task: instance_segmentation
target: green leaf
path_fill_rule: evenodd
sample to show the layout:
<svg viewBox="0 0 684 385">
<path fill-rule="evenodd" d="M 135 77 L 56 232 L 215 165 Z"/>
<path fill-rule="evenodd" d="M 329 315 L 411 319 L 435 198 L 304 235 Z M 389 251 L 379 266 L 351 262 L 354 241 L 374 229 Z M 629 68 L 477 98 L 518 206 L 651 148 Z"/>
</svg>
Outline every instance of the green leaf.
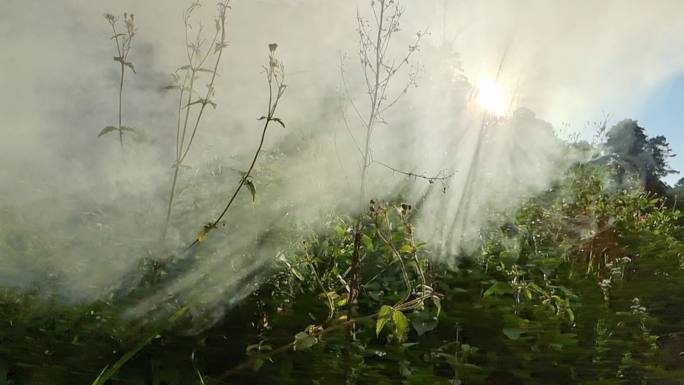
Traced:
<svg viewBox="0 0 684 385">
<path fill-rule="evenodd" d="M 504 282 L 496 282 L 483 293 L 483 297 L 488 297 L 494 295 L 512 294 L 513 290 L 508 283 Z"/>
<path fill-rule="evenodd" d="M 224 42 L 222 43 L 216 43 L 215 46 L 214 53 L 216 53 L 220 50 L 228 46 L 228 44 Z"/>
<path fill-rule="evenodd" d="M 203 227 L 198 233 L 196 239 L 198 243 L 202 243 L 206 238 L 207 232 L 208 232 L 206 227 Z"/>
<path fill-rule="evenodd" d="M 310 348 L 318 342 L 317 338 L 305 332 L 300 332 L 295 335 L 295 338 L 293 348 L 296 352 L 298 350 L 300 351 L 305 350 Z"/>
<path fill-rule="evenodd" d="M 395 330 L 395 334 L 398 340 L 401 341 L 405 340 L 408 330 L 410 323 L 409 319 L 400 311 L 394 310 L 392 314 L 392 318 L 394 325 Z"/>
<path fill-rule="evenodd" d="M 346 295 L 341 296 L 341 297 L 336 303 L 337 306 L 340 307 L 346 306 L 348 302 L 348 295 L 344 294 Z"/>
<path fill-rule="evenodd" d="M 254 185 L 251 179 L 246 179 L 244 183 L 246 185 L 250 192 L 252 196 L 253 200 L 253 203 L 255 200 L 256 190 Z"/>
<path fill-rule="evenodd" d="M 575 315 L 572 309 L 570 308 L 566 308 L 566 314 L 570 323 L 574 323 L 575 317 Z"/>
<path fill-rule="evenodd" d="M 259 343 L 257 344 L 252 344 L 247 346 L 245 350 L 245 351 L 248 356 L 252 354 L 256 351 L 259 351 L 260 349 L 260 345 Z"/>
<path fill-rule="evenodd" d="M 112 126 L 108 126 L 99 132 L 98 137 L 102 136 L 111 132 L 117 131 L 119 129 L 116 127 Z"/>
<path fill-rule="evenodd" d="M 283 122 L 280 118 L 272 118 L 269 120 L 277 122 L 284 128 L 285 128 L 285 124 Z"/>
<path fill-rule="evenodd" d="M 368 235 L 364 234 L 363 234 L 362 238 L 362 242 L 365 248 L 369 250 L 372 250 L 373 246 L 373 242 L 371 238 Z"/>
<path fill-rule="evenodd" d="M 132 62 L 123 62 L 124 65 L 130 68 L 133 73 L 136 73 L 134 66 Z"/>
<path fill-rule="evenodd" d="M 503 328 L 502 331 L 505 336 L 512 340 L 518 340 L 523 333 L 524 333 L 524 330 L 515 328 Z"/>
<path fill-rule="evenodd" d="M 140 134 L 137 129 L 135 129 L 131 127 L 125 126 L 120 127 L 121 131 L 125 131 L 133 133 L 137 135 L 141 135 Z"/>
<path fill-rule="evenodd" d="M 521 290 L 521 294 L 526 298 L 529 300 L 532 300 L 532 293 L 529 289 L 525 288 L 522 288 Z"/>
<path fill-rule="evenodd" d="M 415 248 L 411 245 L 409 244 L 405 244 L 401 247 L 400 252 L 403 253 L 413 253 L 415 252 Z"/>
<path fill-rule="evenodd" d="M 422 320 L 418 321 L 414 319 L 411 324 L 419 336 L 421 336 L 427 332 L 434 330 L 438 325 L 438 320 L 434 319 Z"/>
<path fill-rule="evenodd" d="M 263 358 L 256 358 L 252 367 L 252 370 L 256 372 L 260 370 L 260 369 L 263 365 L 265 361 Z"/>
<path fill-rule="evenodd" d="M 132 70 L 133 73 L 136 73 L 133 63 L 125 61 L 124 61 L 123 57 L 117 56 L 118 57 L 113 57 L 113 60 L 122 64 L 128 67 Z"/>
<path fill-rule="evenodd" d="M 391 306 L 385 305 L 383 305 L 380 309 L 376 323 L 376 336 L 379 336 L 381 332 L 388 320 L 389 320 L 391 315 L 394 310 Z"/>
<path fill-rule="evenodd" d="M 436 318 L 437 316 L 438 318 L 441 312 L 441 300 L 439 297 L 435 296 L 433 296 L 432 299 L 433 303 L 435 306 L 437 310 Z"/>
</svg>

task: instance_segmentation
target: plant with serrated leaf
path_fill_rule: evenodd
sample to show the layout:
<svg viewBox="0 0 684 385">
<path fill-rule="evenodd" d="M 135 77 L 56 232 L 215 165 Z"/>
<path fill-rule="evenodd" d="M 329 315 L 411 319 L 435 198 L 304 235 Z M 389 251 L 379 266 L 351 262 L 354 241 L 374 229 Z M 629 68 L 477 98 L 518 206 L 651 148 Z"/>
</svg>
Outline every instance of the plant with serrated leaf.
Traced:
<svg viewBox="0 0 684 385">
<path fill-rule="evenodd" d="M 108 126 L 101 130 L 98 136 L 102 136 L 114 132 L 118 132 L 120 144 L 123 151 L 124 144 L 123 141 L 124 132 L 137 134 L 137 131 L 133 128 L 123 125 L 123 94 L 126 70 L 136 73 L 134 65 L 129 59 L 129 55 L 131 51 L 133 38 L 136 34 L 135 19 L 134 14 L 125 12 L 123 14 L 123 28 L 120 27 L 119 18 L 109 13 L 103 15 L 111 27 L 113 34 L 111 38 L 114 42 L 116 50 L 116 55 L 113 59 L 120 67 L 120 73 L 118 93 L 118 126 Z"/>
<path fill-rule="evenodd" d="M 217 3 L 217 14 L 214 20 L 215 29 L 210 40 L 205 40 L 203 26 L 200 24 L 194 37 L 190 37 L 193 29 L 192 16 L 195 10 L 200 6 L 199 2 L 192 3 L 184 13 L 183 18 L 185 30 L 185 40 L 187 63 L 179 68 L 172 74 L 173 84 L 162 88 L 166 90 L 177 90 L 178 94 L 176 134 L 176 142 L 173 167 L 173 173 L 166 214 L 162 234 L 166 236 L 172 212 L 180 170 L 184 165 L 207 107 L 216 109 L 217 105 L 212 99 L 215 94 L 215 84 L 224 49 L 228 46 L 226 28 L 227 12 L 230 8 L 230 0 L 223 0 Z M 198 86 L 204 77 L 209 77 L 204 90 Z M 208 63 L 212 63 L 210 68 L 205 67 Z"/>
</svg>

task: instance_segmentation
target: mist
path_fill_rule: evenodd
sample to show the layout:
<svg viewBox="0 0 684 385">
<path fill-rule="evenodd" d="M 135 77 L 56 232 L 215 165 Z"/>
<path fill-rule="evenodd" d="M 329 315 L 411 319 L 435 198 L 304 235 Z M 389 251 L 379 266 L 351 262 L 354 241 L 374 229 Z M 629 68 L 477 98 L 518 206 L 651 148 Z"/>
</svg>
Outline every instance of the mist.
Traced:
<svg viewBox="0 0 684 385">
<path fill-rule="evenodd" d="M 228 45 L 215 87 L 217 108 L 208 110 L 181 178 L 168 238 L 159 241 L 172 170 L 176 96 L 162 90 L 185 57 L 182 13 L 188 1 L 46 2 L 9 0 L 0 4 L 0 68 L 0 124 L 4 136 L 0 144 L 0 214 L 8 227 L 0 256 L 0 284 L 48 293 L 70 301 L 90 301 L 126 291 L 139 277 L 135 270 L 148 259 L 173 257 L 185 261 L 184 270 L 132 309 L 130 314 L 145 314 L 171 298 L 210 310 L 232 303 L 253 291 L 288 244 L 287 234 L 294 229 L 322 230 L 332 209 L 351 214 L 366 208 L 357 201 L 361 163 L 357 147 L 368 102 L 357 54 L 356 14 L 367 12 L 367 3 L 308 0 L 274 1 L 234 1 L 229 12 Z M 584 124 L 619 106 L 628 105 L 684 68 L 684 24 L 676 22 L 684 6 L 675 0 L 661 7 L 643 7 L 641 2 L 575 2 L 553 7 L 547 2 L 404 1 L 405 13 L 390 52 L 399 59 L 420 30 L 428 32 L 412 62 L 417 84 L 386 113 L 371 140 L 373 165 L 369 170 L 368 195 L 378 200 L 402 198 L 420 208 L 417 229 L 442 261 L 453 263 L 461 251 L 472 249 L 491 213 L 508 213 L 524 200 L 550 187 L 563 170 L 585 155 L 571 153 L 559 138 L 561 129 L 590 136 Z M 242 191 L 224 226 L 213 232 L 197 251 L 185 250 L 203 225 L 217 217 L 259 142 L 259 117 L 263 115 L 268 93 L 261 67 L 267 63 L 269 43 L 278 43 L 278 56 L 285 66 L 287 89 L 277 113 L 286 127 L 274 126 L 267 135 L 266 150 L 255 175 L 256 197 Z M 142 130 L 147 138 L 142 143 L 129 142 L 123 152 L 114 137 L 96 137 L 102 128 L 116 123 L 117 68 L 112 62 L 112 44 L 103 13 L 135 13 L 138 32 L 131 54 L 137 73 L 126 78 L 125 123 Z M 493 118 L 477 102 L 480 79 L 496 79 L 506 90 L 506 114 Z M 207 2 L 195 15 L 211 27 L 214 6 Z M 395 78 L 395 94 L 409 80 L 404 72 Z M 430 182 L 407 174 L 449 177 Z"/>
</svg>

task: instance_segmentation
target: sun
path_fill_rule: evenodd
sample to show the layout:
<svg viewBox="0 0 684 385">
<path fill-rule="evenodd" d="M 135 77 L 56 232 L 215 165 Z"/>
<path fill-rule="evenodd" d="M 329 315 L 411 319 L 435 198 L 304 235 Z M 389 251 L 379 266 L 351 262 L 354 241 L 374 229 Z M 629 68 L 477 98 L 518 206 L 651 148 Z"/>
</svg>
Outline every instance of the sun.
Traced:
<svg viewBox="0 0 684 385">
<path fill-rule="evenodd" d="M 506 96 L 503 87 L 495 81 L 490 79 L 481 79 L 477 84 L 477 103 L 487 112 L 498 117 L 503 116 L 506 110 Z"/>
</svg>

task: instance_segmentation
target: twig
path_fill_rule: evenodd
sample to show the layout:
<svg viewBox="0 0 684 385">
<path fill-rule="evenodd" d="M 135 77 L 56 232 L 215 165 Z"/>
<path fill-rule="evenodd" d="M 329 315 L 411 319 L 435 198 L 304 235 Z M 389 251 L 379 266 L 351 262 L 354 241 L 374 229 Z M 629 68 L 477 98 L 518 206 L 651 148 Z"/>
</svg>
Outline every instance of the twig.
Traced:
<svg viewBox="0 0 684 385">
<path fill-rule="evenodd" d="M 444 181 L 451 178 L 455 173 L 453 172 L 447 175 L 441 176 L 441 172 L 434 176 L 430 176 L 422 174 L 418 174 L 416 173 L 403 171 L 395 168 L 382 162 L 373 159 L 373 162 L 390 170 L 397 173 L 405 175 L 409 177 L 422 179 L 426 180 L 430 183 L 434 183 L 436 181 Z"/>
</svg>

